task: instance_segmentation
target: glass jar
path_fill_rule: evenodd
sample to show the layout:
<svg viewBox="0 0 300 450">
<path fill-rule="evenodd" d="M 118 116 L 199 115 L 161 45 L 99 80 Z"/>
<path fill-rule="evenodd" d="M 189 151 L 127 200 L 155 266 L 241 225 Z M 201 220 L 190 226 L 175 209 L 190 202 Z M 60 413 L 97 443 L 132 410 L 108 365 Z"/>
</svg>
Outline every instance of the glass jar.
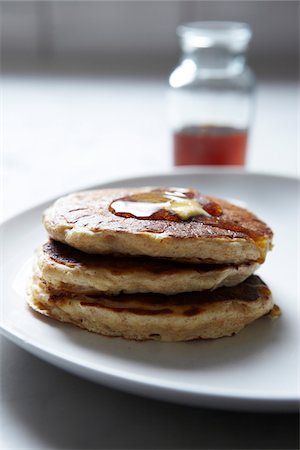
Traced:
<svg viewBox="0 0 300 450">
<path fill-rule="evenodd" d="M 246 52 L 252 35 L 250 27 L 246 23 L 226 22 L 195 22 L 185 24 L 178 27 L 177 31 L 180 41 L 182 52 L 179 64 L 170 76 L 169 83 L 171 88 L 170 97 L 170 110 L 174 149 L 174 165 L 244 165 L 246 158 L 246 150 L 249 131 L 252 117 L 255 80 L 253 73 L 246 65 Z"/>
</svg>

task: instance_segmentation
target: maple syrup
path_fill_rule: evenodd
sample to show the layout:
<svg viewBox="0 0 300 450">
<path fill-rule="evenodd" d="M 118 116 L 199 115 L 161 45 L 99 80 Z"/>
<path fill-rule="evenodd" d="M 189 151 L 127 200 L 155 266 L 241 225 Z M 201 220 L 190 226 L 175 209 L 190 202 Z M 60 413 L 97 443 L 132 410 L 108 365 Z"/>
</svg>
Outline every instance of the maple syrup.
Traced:
<svg viewBox="0 0 300 450">
<path fill-rule="evenodd" d="M 210 126 L 192 126 L 186 127 L 174 133 L 174 161 L 176 166 L 183 165 L 245 165 L 247 138 L 247 134 L 246 130 L 223 126 Z"/>
<path fill-rule="evenodd" d="M 208 218 L 213 217 L 219 217 L 222 213 L 222 209 L 220 205 L 215 202 L 211 201 L 200 195 L 195 191 L 173 188 L 166 188 L 164 189 L 155 189 L 148 192 L 144 192 L 128 196 L 115 200 L 110 204 L 109 209 L 113 214 L 127 218 L 131 217 L 139 219 L 165 220 L 176 221 L 182 221 L 201 216 Z"/>
</svg>

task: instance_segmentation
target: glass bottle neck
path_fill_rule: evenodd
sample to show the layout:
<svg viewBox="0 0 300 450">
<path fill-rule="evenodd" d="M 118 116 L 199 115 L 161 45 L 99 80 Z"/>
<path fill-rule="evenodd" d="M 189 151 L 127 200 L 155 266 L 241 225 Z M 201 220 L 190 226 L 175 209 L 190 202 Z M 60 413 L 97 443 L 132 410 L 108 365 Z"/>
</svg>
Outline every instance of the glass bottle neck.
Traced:
<svg viewBox="0 0 300 450">
<path fill-rule="evenodd" d="M 225 47 L 192 48 L 183 48 L 181 63 L 188 62 L 189 64 L 194 66 L 195 73 L 201 77 L 210 77 L 215 78 L 236 76 L 244 71 L 246 63 L 245 53 L 241 51 L 237 52 Z"/>
</svg>

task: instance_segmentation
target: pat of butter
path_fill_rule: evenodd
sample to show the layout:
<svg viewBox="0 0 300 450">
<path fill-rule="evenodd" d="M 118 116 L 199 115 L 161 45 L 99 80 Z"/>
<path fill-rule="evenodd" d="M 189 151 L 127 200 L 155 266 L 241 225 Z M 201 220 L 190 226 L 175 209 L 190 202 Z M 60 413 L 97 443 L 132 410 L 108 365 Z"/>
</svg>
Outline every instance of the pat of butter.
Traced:
<svg viewBox="0 0 300 450">
<path fill-rule="evenodd" d="M 196 200 L 190 199 L 188 200 L 184 199 L 186 200 L 178 201 L 172 201 L 164 207 L 164 209 L 179 216 L 182 220 L 186 220 L 192 217 L 198 216 L 201 215 L 208 217 L 210 216 Z"/>
</svg>

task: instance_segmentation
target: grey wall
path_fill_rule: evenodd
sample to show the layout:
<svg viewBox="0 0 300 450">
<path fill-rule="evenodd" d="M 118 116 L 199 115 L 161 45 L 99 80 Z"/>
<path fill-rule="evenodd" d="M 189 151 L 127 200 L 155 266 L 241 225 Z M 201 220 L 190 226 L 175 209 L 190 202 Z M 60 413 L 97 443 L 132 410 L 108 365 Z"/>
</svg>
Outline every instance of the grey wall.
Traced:
<svg viewBox="0 0 300 450">
<path fill-rule="evenodd" d="M 138 58 L 168 62 L 176 60 L 178 48 L 175 32 L 176 26 L 181 22 L 195 20 L 232 20 L 248 22 L 252 26 L 254 35 L 249 54 L 251 61 L 254 65 L 289 71 L 296 73 L 298 65 L 299 31 L 299 1 L 134 1 L 109 1 L 35 1 L 11 1 L 1 2 L 1 47 L 4 61 L 17 60 L 22 61 L 45 59 L 52 61 L 91 58 L 101 64 L 101 59 L 109 58 L 114 61 Z"/>
</svg>

